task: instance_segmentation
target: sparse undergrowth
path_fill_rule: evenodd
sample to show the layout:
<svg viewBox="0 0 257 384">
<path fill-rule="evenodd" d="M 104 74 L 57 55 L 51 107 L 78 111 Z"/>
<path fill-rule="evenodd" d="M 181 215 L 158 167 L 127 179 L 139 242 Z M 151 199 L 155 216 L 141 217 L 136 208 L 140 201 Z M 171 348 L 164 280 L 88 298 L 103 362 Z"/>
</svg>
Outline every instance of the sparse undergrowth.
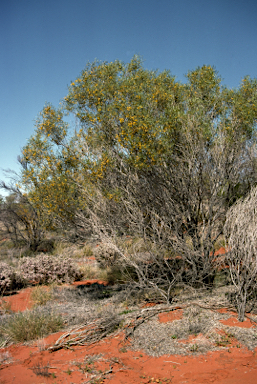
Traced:
<svg viewBox="0 0 257 384">
<path fill-rule="evenodd" d="M 230 306 L 225 294 L 227 289 L 218 289 L 212 292 L 204 291 L 200 292 L 188 290 L 181 291 L 177 297 L 177 302 L 171 305 L 161 304 L 148 308 L 142 308 L 142 303 L 133 303 L 126 300 L 126 291 L 124 286 L 106 286 L 96 283 L 89 286 L 84 285 L 72 288 L 56 286 L 51 291 L 51 300 L 49 304 L 46 288 L 42 287 L 33 288 L 36 302 L 41 305 L 30 311 L 9 315 L 2 315 L 0 340 L 19 342 L 40 338 L 46 335 L 68 327 L 68 331 L 52 346 L 52 350 L 79 345 L 87 345 L 121 330 L 125 331 L 129 341 L 125 348 L 139 349 L 144 350 L 148 355 L 159 356 L 165 354 L 187 354 L 204 353 L 213 350 L 231 347 L 232 340 L 237 339 L 237 345 L 245 345 L 250 349 L 257 347 L 257 328 L 247 329 L 226 326 L 220 323 L 220 319 L 227 319 L 232 315 L 228 313 L 221 313 L 216 309 Z M 158 313 L 171 312 L 181 307 L 183 311 L 183 318 L 166 323 L 160 323 L 158 319 Z"/>
<path fill-rule="evenodd" d="M 106 243 L 100 243 L 97 247 L 95 251 L 95 257 L 99 264 L 101 268 L 104 268 L 109 267 L 115 264 L 119 257 L 119 254 L 116 247 L 112 244 Z"/>
<path fill-rule="evenodd" d="M 220 323 L 220 319 L 229 317 L 229 315 L 218 313 L 215 308 L 224 306 L 232 308 L 233 304 L 229 299 L 233 288 L 228 286 L 211 290 L 198 289 L 182 286 L 175 287 L 172 291 L 173 302 L 168 305 L 163 302 L 154 290 L 139 289 L 129 284 L 118 284 L 122 279 L 121 271 L 115 262 L 103 269 L 98 264 L 82 258 L 83 247 L 79 247 L 77 254 L 75 245 L 65 248 L 70 258 L 40 254 L 35 257 L 23 257 L 20 261 L 20 275 L 24 279 L 40 283 L 49 284 L 53 282 L 71 282 L 78 278 L 96 278 L 109 281 L 110 285 L 95 283 L 88 286 L 84 285 L 71 288 L 54 285 L 47 287 L 38 286 L 33 288 L 31 298 L 34 303 L 34 309 L 22 313 L 12 314 L 8 309 L 2 310 L 0 338 L 2 346 L 9 342 L 21 342 L 44 337 L 44 335 L 69 327 L 69 336 L 61 340 L 61 348 L 69 343 L 70 337 L 76 336 L 76 342 L 80 343 L 83 337 L 86 344 L 95 338 L 99 340 L 116 331 L 132 329 L 131 338 L 131 343 L 127 348 L 144 349 L 149 355 L 201 353 L 219 348 L 229 348 L 232 338 L 226 335 L 234 334 L 239 343 L 251 349 L 257 345 L 257 333 L 254 329 L 237 329 L 232 332 Z M 160 324 L 158 320 L 158 313 L 171 310 L 174 306 L 183 308 L 183 318 L 167 324 Z M 157 303 L 156 307 L 141 309 L 142 303 Z M 16 268 L 7 265 L 6 270 L 13 272 Z M 226 332 L 225 336 L 218 333 L 220 329 Z M 76 327 L 81 326 L 85 327 L 76 332 Z M 91 255 L 87 245 L 86 254 Z M 90 327 L 96 331 L 89 332 Z M 185 341 L 191 337 L 191 342 Z"/>
</svg>

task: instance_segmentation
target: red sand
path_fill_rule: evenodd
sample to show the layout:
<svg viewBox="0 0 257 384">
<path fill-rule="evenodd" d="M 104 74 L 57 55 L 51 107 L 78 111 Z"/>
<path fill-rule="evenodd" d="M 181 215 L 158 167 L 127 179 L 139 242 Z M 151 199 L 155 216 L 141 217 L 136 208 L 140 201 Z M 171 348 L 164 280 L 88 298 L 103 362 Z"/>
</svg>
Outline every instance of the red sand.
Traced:
<svg viewBox="0 0 257 384">
<path fill-rule="evenodd" d="M 219 250 L 215 251 L 214 256 L 217 256 L 226 254 L 226 249 L 223 247 L 222 246 Z"/>
<path fill-rule="evenodd" d="M 4 297 L 3 299 L 5 303 L 10 305 L 12 307 L 10 308 L 13 312 L 24 311 L 25 309 L 29 309 L 32 307 L 33 303 L 30 298 L 31 294 L 31 292 L 33 288 L 29 287 L 20 291 L 13 295 Z"/>
<path fill-rule="evenodd" d="M 106 286 L 107 284 L 108 286 L 108 282 L 101 280 L 96 279 L 92 279 L 90 280 L 80 281 L 76 281 L 72 283 L 72 286 L 87 285 L 87 286 L 95 283 L 101 284 Z"/>
<path fill-rule="evenodd" d="M 254 325 L 254 323 L 249 319 L 248 318 L 243 321 L 244 322 L 239 322 L 237 318 L 235 317 L 230 317 L 229 319 L 225 320 L 220 320 L 220 321 L 222 324 L 230 326 L 234 326 L 244 328 L 252 328 Z M 257 384 L 257 379 L 256 382 Z"/>
<path fill-rule="evenodd" d="M 172 321 L 181 319 L 183 316 L 183 310 L 179 309 L 177 309 L 177 310 L 166 313 L 161 313 L 158 315 L 159 319 L 159 321 L 163 323 L 170 322 Z"/>
<path fill-rule="evenodd" d="M 87 383 L 94 378 L 91 369 L 95 370 L 95 377 L 99 381 L 91 381 L 95 383 L 125 384 L 134 383 L 165 383 L 180 384 L 184 383 L 191 384 L 205 384 L 209 383 L 220 384 L 257 384 L 257 364 L 255 353 L 243 348 L 231 347 L 222 351 L 213 352 L 197 356 L 164 356 L 157 358 L 150 357 L 139 351 L 135 352 L 129 351 L 122 342 L 123 338 L 120 334 L 114 338 L 107 339 L 90 348 L 84 347 L 76 347 L 71 350 L 61 350 L 51 353 L 47 351 L 40 351 L 39 347 L 34 344 L 30 346 L 12 346 L 6 349 L 14 362 L 0 365 L 1 384 L 14 383 L 38 384 L 47 383 Z M 45 377 L 36 373 L 35 368 L 41 369 L 48 364 L 51 377 Z M 46 346 L 52 343 L 58 338 L 59 334 L 45 338 Z M 101 358 L 93 364 L 88 364 L 90 356 L 101 354 Z M 105 376 L 98 371 L 104 372 L 109 371 Z"/>
<path fill-rule="evenodd" d="M 246 314 L 245 320 L 243 322 L 239 322 L 236 316 L 238 315 L 235 312 L 229 311 L 225 308 L 218 310 L 221 313 L 227 313 L 231 315 L 231 317 L 226 320 L 220 320 L 221 323 L 228 326 L 234 326 L 242 328 L 249 328 L 256 327 L 256 323 L 250 320 L 252 319 L 248 318 L 251 317 L 249 314 Z M 257 379 L 256 382 L 257 384 Z"/>
<path fill-rule="evenodd" d="M 250 351 L 243 347 L 238 348 L 236 340 L 227 347 L 220 351 L 210 352 L 204 355 L 178 356 L 164 356 L 157 358 L 150 357 L 139 351 L 130 351 L 127 344 L 123 344 L 124 337 L 122 333 L 117 336 L 102 341 L 90 347 L 75 347 L 71 349 L 63 349 L 51 353 L 45 349 L 54 343 L 62 333 L 47 336 L 44 340 L 34 342 L 29 345 L 13 345 L 0 351 L 0 384 L 37 384 L 60 383 L 64 384 L 79 383 L 137 384 L 152 383 L 193 384 L 257 384 L 257 361 L 255 356 L 257 349 Z M 6 302 L 10 302 L 14 310 L 24 310 L 27 306 L 31 306 L 30 295 L 32 288 L 27 288 L 15 295 L 4 298 Z M 177 310 L 167 313 L 159 314 L 159 321 L 164 322 L 182 318 L 183 310 Z M 232 317 L 227 320 L 221 321 L 225 324 L 236 326 L 253 326 L 248 318 L 244 323 L 238 323 L 233 312 Z M 102 356 L 93 363 L 89 358 L 100 354 Z M 49 377 L 43 376 L 44 372 L 48 373 Z M 79 282 L 74 285 L 83 283 Z"/>
</svg>

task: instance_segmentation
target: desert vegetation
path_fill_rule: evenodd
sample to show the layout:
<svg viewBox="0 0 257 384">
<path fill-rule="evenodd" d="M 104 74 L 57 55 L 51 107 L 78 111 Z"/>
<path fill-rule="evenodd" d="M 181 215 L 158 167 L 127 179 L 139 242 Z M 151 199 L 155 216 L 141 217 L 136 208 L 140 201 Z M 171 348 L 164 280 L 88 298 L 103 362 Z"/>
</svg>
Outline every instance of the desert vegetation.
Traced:
<svg viewBox="0 0 257 384">
<path fill-rule="evenodd" d="M 62 100 L 60 109 L 47 103 L 39 115 L 33 135 L 24 147 L 19 157 L 21 169 L 19 174 L 13 175 L 9 184 L 2 182 L 0 187 L 10 194 L 1 200 L 0 209 L 1 234 L 0 291 L 3 295 L 29 285 L 69 283 L 89 277 L 107 281 L 116 289 L 105 288 L 96 292 L 104 300 L 115 296 L 119 303 L 129 302 L 132 307 L 127 311 L 138 311 L 132 306 L 141 301 L 160 303 L 170 308 L 183 299 L 183 292 L 193 292 L 194 301 L 203 295 L 211 298 L 214 291 L 221 288 L 228 305 L 237 309 L 239 321 L 244 321 L 246 311 L 255 310 L 257 265 L 256 252 L 256 183 L 257 179 L 256 154 L 257 81 L 246 76 L 236 90 L 223 86 L 217 71 L 209 65 L 188 72 L 185 84 L 176 81 L 169 71 L 158 72 L 145 69 L 140 58 L 134 57 L 128 64 L 117 61 L 110 63 L 96 62 L 89 64 L 69 87 L 68 95 Z M 60 313 L 51 312 L 51 294 L 45 302 L 43 294 L 38 300 L 46 310 L 34 309 L 32 313 L 8 318 L 8 326 L 1 327 L 3 334 L 14 335 L 15 324 L 40 323 L 42 318 L 47 329 L 47 318 L 59 329 L 64 325 L 59 318 Z M 128 321 L 115 312 L 102 322 L 95 316 L 94 337 L 86 327 L 71 335 L 89 340 L 114 331 Z M 78 312 L 76 321 L 70 317 L 67 321 L 70 325 L 85 321 L 84 317 Z M 68 113 L 75 118 L 75 128 L 65 123 Z M 212 332 L 204 321 L 198 327 L 203 332 Z M 183 325 L 187 334 L 193 326 L 188 321 Z M 174 338 L 178 338 L 181 331 L 174 329 Z M 92 256 L 96 260 L 94 264 L 86 263 Z M 224 250 L 222 256 L 216 253 L 222 246 Z M 189 317 L 192 304 L 187 303 Z M 48 332 L 40 329 L 36 334 Z M 64 342 L 63 338 L 56 348 Z"/>
</svg>

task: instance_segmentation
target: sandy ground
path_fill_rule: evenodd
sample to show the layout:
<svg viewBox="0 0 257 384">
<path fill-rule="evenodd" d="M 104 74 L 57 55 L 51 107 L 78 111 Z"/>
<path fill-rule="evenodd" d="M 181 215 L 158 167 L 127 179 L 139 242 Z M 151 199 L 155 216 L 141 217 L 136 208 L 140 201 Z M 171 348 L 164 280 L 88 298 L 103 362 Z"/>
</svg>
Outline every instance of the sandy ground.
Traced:
<svg viewBox="0 0 257 384">
<path fill-rule="evenodd" d="M 150 357 L 141 352 L 130 352 L 122 342 L 122 335 L 105 340 L 90 348 L 82 347 L 76 347 L 72 350 L 61 350 L 51 353 L 41 349 L 45 348 L 57 339 L 58 335 L 52 335 L 39 343 L 28 346 L 12 346 L 4 350 L 10 359 L 1 365 L 1 383 L 25 383 L 29 384 L 44 383 L 130 383 L 149 383 L 153 382 L 160 383 L 195 383 L 199 384 L 208 383 L 233 384 L 257 384 L 257 365 L 255 353 L 242 348 L 231 347 L 223 351 L 218 351 L 196 356 L 164 356 L 157 358 Z M 49 377 L 44 376 L 44 372 L 49 373 Z"/>
<path fill-rule="evenodd" d="M 257 384 L 257 361 L 256 356 L 257 348 L 250 351 L 234 338 L 229 345 L 218 351 L 209 352 L 203 355 L 195 353 L 188 355 L 166 355 L 159 357 L 152 357 L 147 355 L 142 351 L 135 351 L 130 349 L 130 341 L 124 342 L 124 336 L 122 332 L 113 337 L 107 338 L 90 347 L 78 346 L 71 349 L 63 349 L 53 352 L 47 350 L 59 337 L 62 333 L 54 334 L 40 340 L 24 345 L 13 345 L 0 350 L 0 384 L 12 384 L 81 383 L 108 383 L 112 384 L 123 383 L 142 383 L 205 384 L 209 383 L 220 384 Z M 14 295 L 3 298 L 11 307 L 12 311 L 22 311 L 32 306 L 30 295 L 33 288 L 27 288 Z M 240 324 L 236 318 L 236 314 L 231 312 L 229 318 L 221 321 L 224 325 L 249 328 L 256 327 L 249 318 Z M 158 314 L 158 320 L 161 324 L 183 318 L 183 310 L 178 309 L 171 312 Z M 189 342 L 199 339 L 202 335 L 190 335 Z M 88 281 L 84 284 L 89 284 L 95 281 Z M 219 312 L 226 312 L 225 308 Z"/>
</svg>

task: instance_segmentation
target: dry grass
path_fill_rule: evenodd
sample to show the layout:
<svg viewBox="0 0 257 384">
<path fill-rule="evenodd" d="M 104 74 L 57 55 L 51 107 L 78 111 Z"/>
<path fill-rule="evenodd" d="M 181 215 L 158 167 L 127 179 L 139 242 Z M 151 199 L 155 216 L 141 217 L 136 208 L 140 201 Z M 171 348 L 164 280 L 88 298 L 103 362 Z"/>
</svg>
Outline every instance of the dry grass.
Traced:
<svg viewBox="0 0 257 384">
<path fill-rule="evenodd" d="M 116 313 L 109 310 L 101 313 L 101 316 L 90 321 L 72 330 L 67 332 L 60 337 L 53 346 L 50 347 L 49 350 L 54 351 L 63 348 L 71 347 L 75 345 L 89 345 L 97 342 L 111 334 L 119 328 L 121 321 L 121 319 Z"/>
<path fill-rule="evenodd" d="M 54 249 L 51 253 L 56 256 L 59 255 L 63 255 L 74 258 L 75 259 L 80 259 L 84 257 L 88 257 L 93 256 L 93 247 L 91 244 L 87 244 L 79 245 L 67 242 L 59 241 L 58 240 L 55 244 Z"/>
<path fill-rule="evenodd" d="M 78 265 L 79 270 L 83 275 L 83 280 L 86 279 L 93 279 L 97 278 L 100 279 L 101 272 L 97 266 L 86 263 L 85 263 Z"/>
<path fill-rule="evenodd" d="M 45 305 L 45 304 L 53 299 L 52 288 L 47 288 L 42 286 L 38 286 L 34 288 L 31 294 L 31 298 L 33 302 L 34 306 L 33 304 L 34 307 L 39 306 Z"/>
</svg>

